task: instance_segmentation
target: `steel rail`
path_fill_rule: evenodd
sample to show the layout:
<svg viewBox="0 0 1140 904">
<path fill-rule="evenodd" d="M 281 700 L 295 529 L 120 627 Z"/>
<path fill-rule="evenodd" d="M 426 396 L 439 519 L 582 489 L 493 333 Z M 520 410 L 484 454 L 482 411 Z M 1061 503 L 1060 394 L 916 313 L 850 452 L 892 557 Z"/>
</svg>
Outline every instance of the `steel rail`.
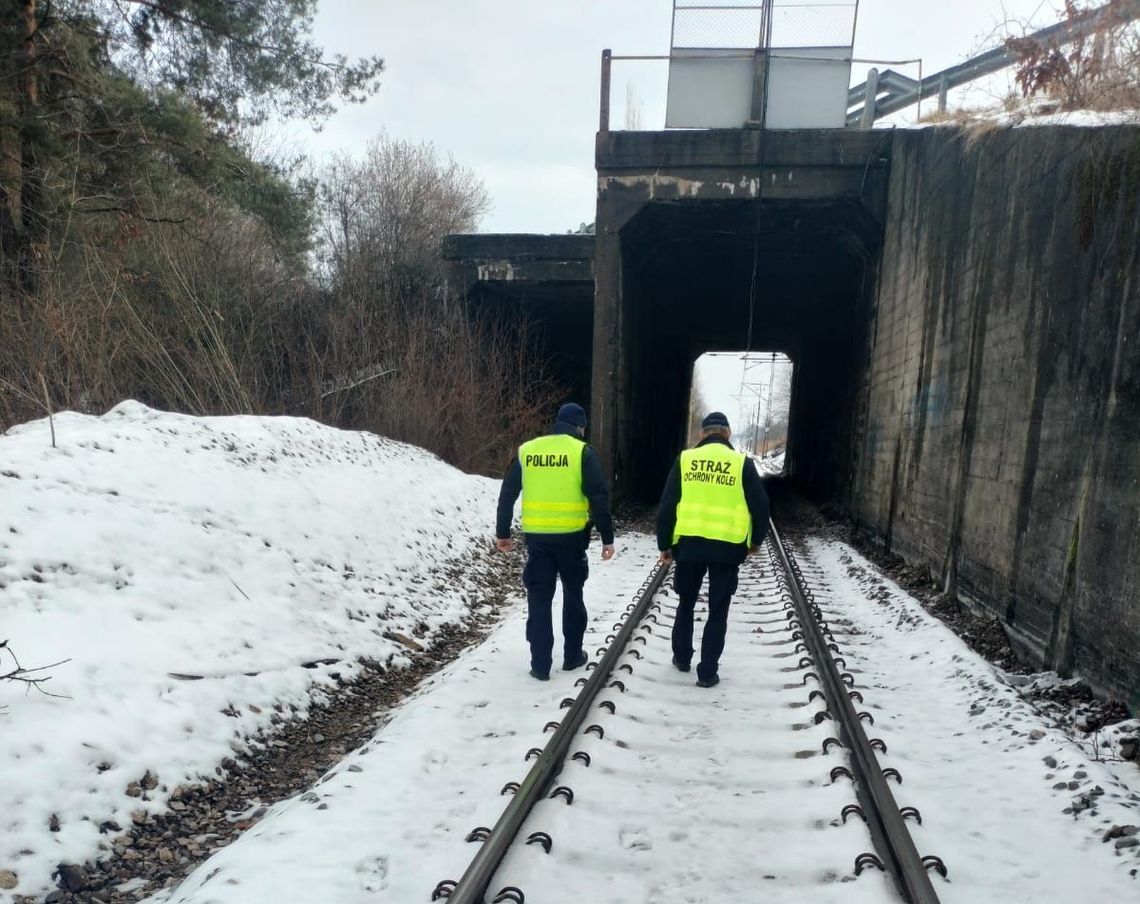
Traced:
<svg viewBox="0 0 1140 904">
<path fill-rule="evenodd" d="M 560 771 L 576 735 L 597 695 L 618 666 L 618 662 L 638 626 L 649 609 L 669 570 L 669 564 L 658 564 L 625 619 L 615 638 L 558 727 L 485 840 L 479 852 L 450 892 L 440 890 L 447 882 L 437 886 L 435 897 L 445 897 L 452 904 L 483 904 L 487 887 L 516 838 L 526 818 L 537 802 L 544 797 Z"/>
<path fill-rule="evenodd" d="M 900 892 L 910 904 L 938 904 L 939 900 L 930 881 L 923 859 L 919 854 L 881 769 L 840 672 L 828 649 L 823 632 L 802 585 L 799 568 L 794 565 L 774 524 L 770 521 L 769 541 L 788 579 L 788 589 L 802 628 L 804 642 L 817 669 L 829 710 L 839 723 L 841 738 L 850 750 L 857 790 L 863 802 L 863 811 L 874 842 L 888 871 L 893 875 Z"/>
</svg>

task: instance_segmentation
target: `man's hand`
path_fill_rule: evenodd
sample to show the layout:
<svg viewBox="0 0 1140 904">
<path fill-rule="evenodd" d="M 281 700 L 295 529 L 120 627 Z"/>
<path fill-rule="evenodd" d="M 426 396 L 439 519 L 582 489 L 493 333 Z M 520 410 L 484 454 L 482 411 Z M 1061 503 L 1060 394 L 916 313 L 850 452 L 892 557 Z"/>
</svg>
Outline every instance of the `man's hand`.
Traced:
<svg viewBox="0 0 1140 904">
<path fill-rule="evenodd" d="M 602 560 L 607 561 L 613 558 L 615 554 L 615 548 L 613 544 L 603 545 L 602 550 Z"/>
<path fill-rule="evenodd" d="M 749 556 L 754 555 L 758 553 L 761 547 L 753 545 L 749 549 L 747 555 Z"/>
<path fill-rule="evenodd" d="M 659 555 L 659 564 L 667 564 L 672 561 L 672 555 L 671 550 L 662 550 Z"/>
<path fill-rule="evenodd" d="M 513 549 L 513 540 L 509 538 L 496 538 L 496 547 L 499 552 L 507 553 Z"/>
</svg>

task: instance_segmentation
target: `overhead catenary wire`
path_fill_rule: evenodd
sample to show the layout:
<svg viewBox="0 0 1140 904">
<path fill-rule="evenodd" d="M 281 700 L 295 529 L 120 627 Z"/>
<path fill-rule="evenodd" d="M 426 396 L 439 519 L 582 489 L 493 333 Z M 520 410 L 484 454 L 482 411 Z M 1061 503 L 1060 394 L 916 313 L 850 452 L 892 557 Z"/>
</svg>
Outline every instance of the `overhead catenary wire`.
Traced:
<svg viewBox="0 0 1140 904">
<path fill-rule="evenodd" d="M 752 350 L 753 343 L 759 271 L 760 248 L 763 220 L 764 169 L 766 158 L 767 119 L 772 35 L 772 2 L 765 2 L 759 40 L 763 61 L 762 95 L 759 113 L 758 156 L 759 177 L 757 181 L 755 201 L 757 207 L 751 278 L 748 302 L 748 314 L 745 351 L 745 363 Z M 747 364 L 742 362 L 740 396 L 744 394 L 747 377 Z"/>
</svg>

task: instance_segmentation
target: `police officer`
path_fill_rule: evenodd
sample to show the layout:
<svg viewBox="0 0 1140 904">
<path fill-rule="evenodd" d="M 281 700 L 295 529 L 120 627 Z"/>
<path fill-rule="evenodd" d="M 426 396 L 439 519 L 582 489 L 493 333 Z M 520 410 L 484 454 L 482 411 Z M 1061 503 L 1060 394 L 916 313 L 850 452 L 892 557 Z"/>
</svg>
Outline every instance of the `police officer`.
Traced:
<svg viewBox="0 0 1140 904">
<path fill-rule="evenodd" d="M 713 411 L 703 419 L 701 440 L 696 447 L 681 453 L 667 480 L 659 505 L 657 529 L 661 562 L 675 561 L 675 588 L 679 601 L 672 634 L 673 665 L 683 672 L 689 672 L 693 655 L 693 611 L 706 573 L 709 579 L 709 611 L 701 641 L 701 656 L 697 667 L 698 687 L 711 687 L 719 683 L 718 664 L 724 648 L 728 612 L 733 594 L 737 588 L 739 566 L 750 552 L 755 552 L 768 532 L 769 502 L 753 461 L 745 453 L 736 451 L 729 442 L 731 431 L 725 414 Z"/>
<path fill-rule="evenodd" d="M 498 550 L 506 552 L 512 548 L 510 532 L 515 501 L 522 492 L 522 529 L 526 538 L 527 561 L 522 575 L 528 598 L 527 638 L 531 652 L 531 677 L 544 681 L 549 679 L 553 653 L 552 606 L 556 577 L 561 578 L 563 591 L 562 628 L 564 643 L 563 670 L 572 670 L 583 666 L 588 658 L 582 646 L 587 620 L 582 588 L 589 574 L 586 553 L 593 521 L 597 526 L 603 543 L 602 560 L 613 558 L 614 540 L 608 490 L 598 455 L 584 441 L 587 419 L 582 406 L 570 402 L 560 407 L 552 433 L 523 444 L 503 481 L 498 503 L 496 533 Z"/>
</svg>

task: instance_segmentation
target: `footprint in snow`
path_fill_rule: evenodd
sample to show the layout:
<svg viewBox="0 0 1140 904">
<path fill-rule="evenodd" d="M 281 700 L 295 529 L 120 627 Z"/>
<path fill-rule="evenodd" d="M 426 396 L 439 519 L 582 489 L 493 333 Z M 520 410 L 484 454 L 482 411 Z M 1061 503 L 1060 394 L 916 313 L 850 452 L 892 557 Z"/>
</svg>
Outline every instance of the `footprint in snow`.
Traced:
<svg viewBox="0 0 1140 904">
<path fill-rule="evenodd" d="M 619 840 L 622 847 L 628 850 L 651 850 L 653 846 L 651 837 L 647 829 L 641 826 L 623 826 L 619 831 Z"/>
<path fill-rule="evenodd" d="M 356 865 L 355 870 L 360 877 L 362 889 L 367 892 L 379 892 L 387 889 L 388 885 L 389 861 L 387 857 L 378 855 L 364 859 Z"/>
</svg>

